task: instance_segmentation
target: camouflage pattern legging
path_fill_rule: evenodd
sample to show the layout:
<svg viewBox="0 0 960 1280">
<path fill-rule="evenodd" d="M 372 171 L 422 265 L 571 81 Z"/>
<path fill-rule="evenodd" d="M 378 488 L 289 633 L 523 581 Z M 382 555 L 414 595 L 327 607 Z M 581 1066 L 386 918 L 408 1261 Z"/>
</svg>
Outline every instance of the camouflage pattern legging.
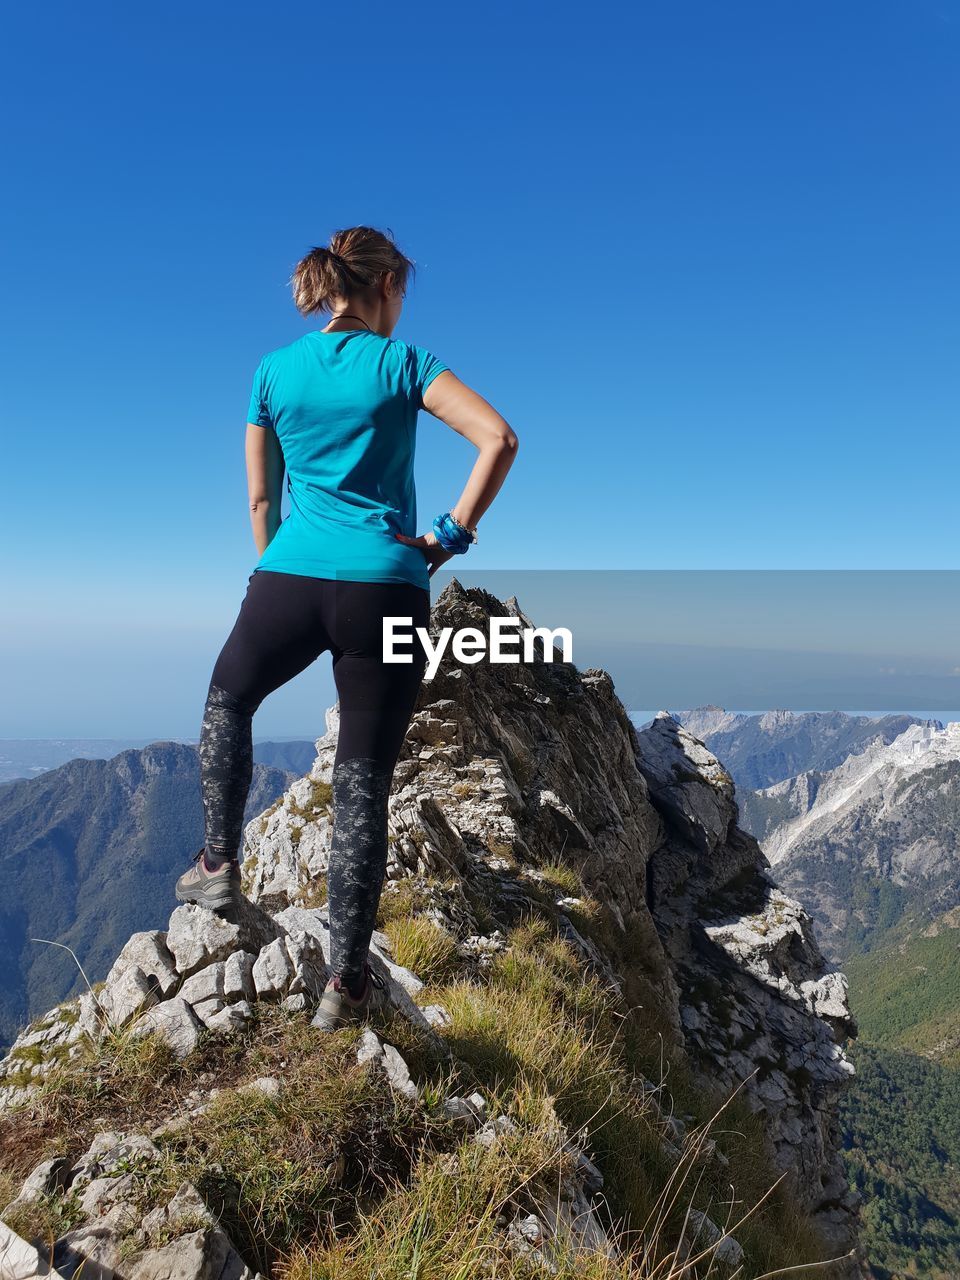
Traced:
<svg viewBox="0 0 960 1280">
<path fill-rule="evenodd" d="M 233 628 L 214 665 L 203 715 L 199 751 L 207 855 L 213 860 L 238 857 L 242 837 L 243 817 L 253 770 L 252 718 L 264 698 L 306 668 L 324 651 L 331 651 L 340 712 L 340 727 L 332 777 L 333 835 L 327 881 L 333 971 L 353 986 L 359 985 L 374 926 L 387 860 L 387 801 L 396 762 L 410 720 L 426 664 L 423 647 L 414 642 L 411 663 L 383 663 L 382 618 L 387 615 L 412 618 L 411 628 L 429 626 L 430 593 L 410 583 L 352 582 L 255 569 Z"/>
</svg>

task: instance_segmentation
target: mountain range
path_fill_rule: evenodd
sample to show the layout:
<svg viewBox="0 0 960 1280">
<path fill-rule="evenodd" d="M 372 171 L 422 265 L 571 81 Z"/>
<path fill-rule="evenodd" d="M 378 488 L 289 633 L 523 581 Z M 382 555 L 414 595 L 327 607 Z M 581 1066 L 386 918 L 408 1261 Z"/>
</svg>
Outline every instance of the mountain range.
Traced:
<svg viewBox="0 0 960 1280">
<path fill-rule="evenodd" d="M 844 976 L 822 956 L 809 915 L 776 884 L 759 844 L 738 825 L 735 787 L 720 761 L 666 711 L 637 733 L 606 671 L 542 658 L 522 665 L 446 661 L 421 687 L 390 791 L 387 878 L 370 958 L 390 1005 L 364 1032 L 318 1033 L 310 1020 L 331 965 L 326 883 L 332 842 L 331 782 L 340 726 L 333 708 L 310 771 L 249 819 L 244 832 L 244 901 L 229 920 L 192 905 L 161 911 L 95 958 L 106 979 L 25 1027 L 0 1068 L 0 1194 L 0 1213 L 23 1250 L 54 1242 L 53 1258 L 91 1259 L 129 1276 L 345 1276 L 736 1275 L 746 1280 L 834 1260 L 815 1274 L 848 1280 L 865 1276 L 857 1235 L 859 1202 L 844 1174 L 837 1106 L 854 1073 L 846 1049 L 855 1032 Z M 432 606 L 431 626 L 487 629 L 518 606 L 452 580 Z M 142 827 L 151 784 L 141 778 L 115 792 Z M 152 803 L 172 812 L 177 796 L 159 787 Z M 50 835 L 42 859 L 56 868 L 59 851 Z M 135 771 L 140 756 L 111 762 Z"/>
<path fill-rule="evenodd" d="M 870 949 L 904 918 L 927 922 L 960 903 L 960 723 L 952 722 L 944 727 L 913 723 L 889 743 L 880 736 L 830 770 L 813 769 L 741 797 L 741 816 L 746 828 L 760 840 L 780 882 L 803 901 L 819 923 L 824 946 L 835 957 Z"/>
<path fill-rule="evenodd" d="M 159 740 L 155 738 L 121 739 L 102 739 L 88 738 L 24 739 L 0 738 L 0 787 L 7 782 L 34 778 L 75 758 L 108 759 L 127 749 L 138 749 Z M 308 768 L 313 755 L 313 740 L 254 741 L 254 760 L 259 763 L 301 772 Z M 175 739 L 195 746 L 195 739 Z"/>
<path fill-rule="evenodd" d="M 896 714 L 874 717 L 850 714 L 838 711 L 797 713 L 781 709 L 751 715 L 729 712 L 715 705 L 707 705 L 675 713 L 679 721 L 723 761 L 740 791 L 764 788 L 803 772 L 831 770 L 878 738 L 889 744 L 913 723 L 937 729 L 943 727 L 940 721 Z"/>
<path fill-rule="evenodd" d="M 174 881 L 204 840 L 197 747 L 175 742 L 155 742 L 143 748 L 123 750 L 109 760 L 75 758 L 32 779 L 9 782 L 0 788 L 0 873 L 4 889 L 0 905 L 0 963 L 5 978 L 0 989 L 0 1045 L 9 1045 L 20 1026 L 37 1012 L 83 988 L 83 978 L 72 961 L 65 967 L 62 948 L 34 940 L 44 939 L 70 947 L 92 982 L 103 977 L 118 947 L 135 931 L 172 909 Z M 246 815 L 258 813 L 275 800 L 299 773 L 255 762 Z"/>
</svg>

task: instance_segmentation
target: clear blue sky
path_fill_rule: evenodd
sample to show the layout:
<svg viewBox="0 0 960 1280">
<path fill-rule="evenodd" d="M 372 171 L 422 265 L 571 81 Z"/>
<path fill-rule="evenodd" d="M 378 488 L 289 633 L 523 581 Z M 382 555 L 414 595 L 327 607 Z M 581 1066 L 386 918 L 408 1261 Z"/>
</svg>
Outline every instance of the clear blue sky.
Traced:
<svg viewBox="0 0 960 1280">
<path fill-rule="evenodd" d="M 1 60 L 5 112 L 2 301 L 7 539 L 0 736 L 195 734 L 210 670 L 256 560 L 246 509 L 242 440 L 252 373 L 262 353 L 324 323 L 298 317 L 285 284 L 295 260 L 338 228 L 361 222 L 390 229 L 419 269 L 395 335 L 430 347 L 501 411 L 521 436 L 520 457 L 470 554 L 472 568 L 951 568 L 957 566 L 960 227 L 960 8 L 946 0 L 793 4 L 764 1 L 561 5 L 183 3 L 156 6 L 48 4 L 7 9 Z M 473 454 L 447 427 L 421 413 L 417 471 L 422 514 L 446 509 L 461 491 Z M 314 670 L 263 704 L 257 734 L 313 732 L 329 681 Z M 711 641 L 709 616 L 690 643 Z"/>
</svg>

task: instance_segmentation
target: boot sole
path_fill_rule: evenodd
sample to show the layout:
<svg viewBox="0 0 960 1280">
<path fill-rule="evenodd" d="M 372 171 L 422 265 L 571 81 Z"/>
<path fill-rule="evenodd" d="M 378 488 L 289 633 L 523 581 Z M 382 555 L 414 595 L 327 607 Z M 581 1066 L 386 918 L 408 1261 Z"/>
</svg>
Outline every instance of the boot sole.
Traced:
<svg viewBox="0 0 960 1280">
<path fill-rule="evenodd" d="M 238 890 L 216 891 L 199 890 L 195 892 L 175 890 L 175 898 L 181 902 L 206 907 L 210 909 L 221 909 L 227 907 L 232 907 L 239 904 L 244 895 Z"/>
</svg>

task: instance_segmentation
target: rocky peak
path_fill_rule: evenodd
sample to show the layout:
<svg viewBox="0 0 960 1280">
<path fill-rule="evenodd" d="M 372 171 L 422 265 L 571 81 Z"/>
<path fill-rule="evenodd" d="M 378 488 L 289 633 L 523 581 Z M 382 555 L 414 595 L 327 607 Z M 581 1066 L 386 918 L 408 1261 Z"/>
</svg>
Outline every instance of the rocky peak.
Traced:
<svg viewBox="0 0 960 1280">
<path fill-rule="evenodd" d="M 772 733 L 795 721 L 797 717 L 791 711 L 784 709 L 773 709 L 763 714 L 759 721 L 759 727 L 763 732 Z"/>
<path fill-rule="evenodd" d="M 766 1120 L 777 1165 L 794 1177 L 797 1196 L 840 1251 L 855 1239 L 857 1206 L 846 1185 L 838 1155 L 836 1098 L 854 1071 L 841 1042 L 857 1031 L 847 1003 L 846 979 L 823 959 L 805 909 L 777 888 L 757 840 L 739 828 L 734 782 L 715 756 L 672 715 L 663 710 L 638 734 L 604 670 L 541 660 L 528 664 L 459 664 L 446 658 L 433 679 L 423 684 L 398 767 L 390 803 L 391 878 L 440 872 L 486 883 L 491 900 L 507 903 L 522 895 L 515 868 L 531 871 L 559 860 L 572 866 L 639 950 L 644 985 L 655 995 L 678 1043 L 710 1083 L 743 1089 Z M 247 827 L 247 847 L 256 895 L 276 908 L 290 902 L 326 867 L 331 829 L 326 815 L 297 828 L 281 805 L 263 830 Z M 489 617 L 521 612 L 478 588 L 465 589 L 454 578 L 435 602 L 430 628 L 489 627 Z M 298 797 L 330 779 L 337 737 L 333 715 L 310 777 L 292 789 Z M 602 957 L 614 981 L 623 981 L 613 958 Z"/>
<path fill-rule="evenodd" d="M 605 913 L 609 926 L 600 943 L 575 925 L 577 899 L 552 895 L 561 935 L 614 992 L 638 993 L 666 1040 L 665 1053 L 680 1057 L 710 1090 L 743 1090 L 751 1109 L 763 1118 L 771 1159 L 790 1181 L 794 1196 L 836 1255 L 855 1248 L 857 1203 L 847 1188 L 838 1157 L 836 1098 L 853 1071 L 841 1044 L 854 1030 L 843 976 L 826 965 L 803 907 L 778 890 L 758 843 L 739 828 L 734 784 L 715 756 L 674 717 L 663 711 L 638 734 L 605 671 L 547 659 L 541 646 L 534 663 L 460 663 L 446 654 L 435 676 L 423 683 L 395 774 L 389 805 L 390 853 L 386 894 L 407 881 L 433 881 L 431 913 L 481 965 L 525 907 L 543 899 L 544 868 L 568 867 Z M 330 786 L 339 720 L 332 707 L 312 770 L 245 830 L 244 880 L 253 903 L 248 921 L 228 928 L 201 919 L 194 908 L 180 908 L 165 935 L 140 936 L 112 974 L 101 1002 L 120 1017 L 138 1016 L 187 1050 L 203 1026 L 243 1022 L 253 1001 L 270 996 L 307 1008 L 322 987 L 328 950 L 326 917 L 309 899 L 327 869 L 331 839 Z M 491 616 L 524 616 L 515 598 L 505 601 L 453 579 L 433 605 L 430 631 L 471 626 L 487 632 Z M 419 978 L 391 962 L 385 939 L 378 934 L 376 960 L 389 979 L 395 1004 L 422 1027 L 443 1018 L 418 1007 Z M 372 1060 L 395 1063 L 396 1050 L 370 1042 L 364 1050 Z M 78 1026 L 95 1025 L 97 1010 L 87 1001 Z M 61 1037 L 68 1047 L 78 1036 L 71 1023 Z M 842 1275 L 862 1274 L 855 1259 Z"/>
<path fill-rule="evenodd" d="M 723 708 L 714 704 L 707 704 L 696 708 L 678 712 L 675 717 L 682 721 L 692 734 L 702 740 L 713 734 L 733 731 L 746 718 L 742 715 L 729 712 Z"/>
</svg>

